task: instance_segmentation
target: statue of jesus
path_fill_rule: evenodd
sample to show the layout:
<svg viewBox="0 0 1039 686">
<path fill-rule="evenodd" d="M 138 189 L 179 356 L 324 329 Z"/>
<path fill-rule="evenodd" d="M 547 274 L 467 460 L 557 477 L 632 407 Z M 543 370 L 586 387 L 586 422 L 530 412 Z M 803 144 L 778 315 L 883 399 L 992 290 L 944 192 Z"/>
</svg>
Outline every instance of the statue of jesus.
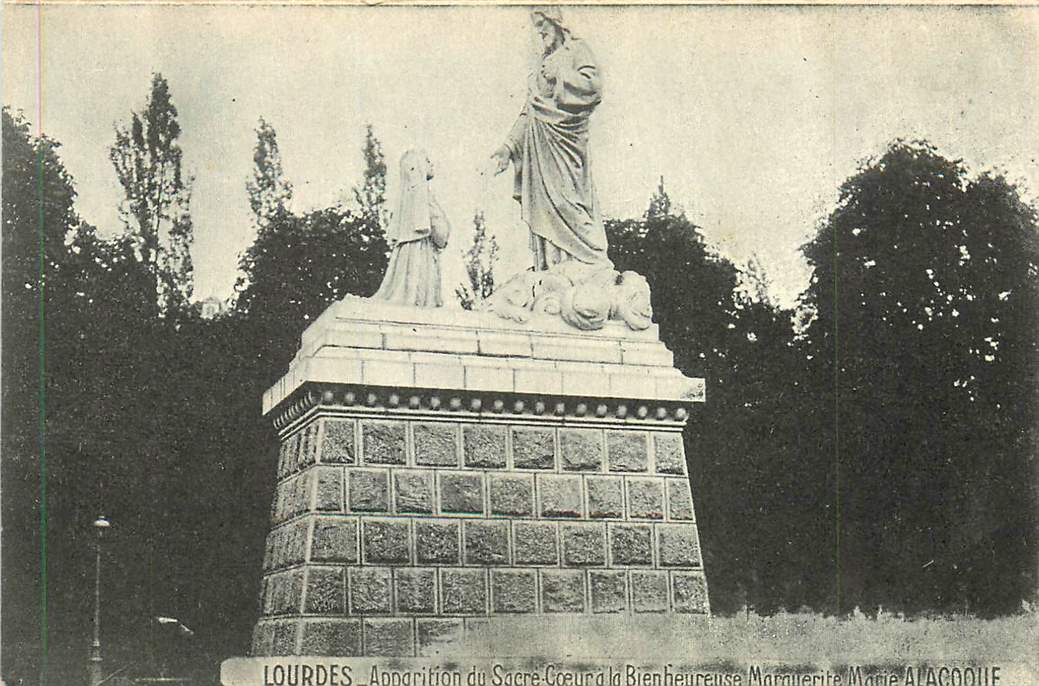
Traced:
<svg viewBox="0 0 1039 686">
<path fill-rule="evenodd" d="M 593 54 L 584 42 L 572 35 L 565 25 L 558 7 L 546 6 L 533 9 L 530 17 L 544 47 L 537 69 L 529 76 L 527 101 L 505 142 L 492 156 L 496 174 L 503 173 L 511 162 L 515 169 L 514 197 L 521 204 L 521 217 L 531 231 L 530 242 L 535 270 L 546 270 L 558 266 L 581 270 L 585 267 L 612 268 L 607 252 L 607 243 L 591 173 L 589 150 L 589 118 L 602 98 L 602 80 Z"/>
</svg>

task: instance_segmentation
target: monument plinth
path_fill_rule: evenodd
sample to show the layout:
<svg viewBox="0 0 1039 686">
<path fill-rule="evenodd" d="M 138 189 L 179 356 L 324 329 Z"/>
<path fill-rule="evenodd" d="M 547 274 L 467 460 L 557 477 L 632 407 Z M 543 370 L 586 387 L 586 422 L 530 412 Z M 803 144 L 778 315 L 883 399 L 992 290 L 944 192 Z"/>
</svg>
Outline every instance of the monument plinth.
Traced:
<svg viewBox="0 0 1039 686">
<path fill-rule="evenodd" d="M 622 622 L 640 614 L 706 613 L 709 609 L 681 431 L 704 399 L 704 380 L 682 376 L 654 326 L 635 332 L 620 322 L 609 322 L 599 331 L 583 332 L 550 315 L 534 315 L 523 324 L 493 314 L 401 307 L 353 297 L 331 307 L 308 328 L 287 374 L 264 395 L 263 409 L 279 430 L 281 445 L 261 593 L 261 614 L 253 638 L 253 655 L 416 655 L 492 620 L 506 623 L 517 616 L 614 616 Z"/>
</svg>

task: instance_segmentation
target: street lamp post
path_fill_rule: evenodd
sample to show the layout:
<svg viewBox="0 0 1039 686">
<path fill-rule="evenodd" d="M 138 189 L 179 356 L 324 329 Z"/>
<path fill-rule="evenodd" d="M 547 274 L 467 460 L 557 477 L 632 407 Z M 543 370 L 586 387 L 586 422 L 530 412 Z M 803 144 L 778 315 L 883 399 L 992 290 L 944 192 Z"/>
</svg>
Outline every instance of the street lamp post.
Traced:
<svg viewBox="0 0 1039 686">
<path fill-rule="evenodd" d="M 89 662 L 89 686 L 98 686 L 103 680 L 103 674 L 100 638 L 100 597 L 101 559 L 102 539 L 105 532 L 112 524 L 102 515 L 97 518 L 93 523 L 96 533 L 95 584 L 94 601 L 95 599 L 93 631 L 93 639 Z"/>
</svg>

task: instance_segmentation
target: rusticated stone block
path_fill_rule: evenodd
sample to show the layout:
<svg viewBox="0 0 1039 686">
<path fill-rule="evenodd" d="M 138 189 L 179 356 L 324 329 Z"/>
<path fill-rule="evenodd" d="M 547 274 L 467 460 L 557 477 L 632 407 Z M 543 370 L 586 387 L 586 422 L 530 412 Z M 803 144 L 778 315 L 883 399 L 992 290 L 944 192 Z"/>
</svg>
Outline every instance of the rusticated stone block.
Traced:
<svg viewBox="0 0 1039 686">
<path fill-rule="evenodd" d="M 355 519 L 323 517 L 314 520 L 311 547 L 311 561 L 330 562 L 355 563 L 358 561 L 357 523 Z"/>
<path fill-rule="evenodd" d="M 413 427 L 416 464 L 426 466 L 448 466 L 457 467 L 459 463 L 458 456 L 457 426 L 452 424 L 431 424 L 415 423 Z"/>
<path fill-rule="evenodd" d="M 482 473 L 454 473 L 446 472 L 438 474 L 441 512 L 448 513 L 459 513 L 482 514 L 484 510 L 483 503 L 483 486 Z"/>
<path fill-rule="evenodd" d="M 310 566 L 307 571 L 306 583 L 305 612 L 316 614 L 345 614 L 346 608 L 345 583 L 344 567 L 322 567 Z"/>
<path fill-rule="evenodd" d="M 684 613 L 706 613 L 708 609 L 707 588 L 704 577 L 700 573 L 672 572 L 673 607 L 675 612 Z"/>
<path fill-rule="evenodd" d="M 491 514 L 500 515 L 529 516 L 533 511 L 533 474 L 489 474 L 490 508 Z"/>
<path fill-rule="evenodd" d="M 357 512 L 389 512 L 389 499 L 388 472 L 384 469 L 349 469 L 349 494 L 348 499 L 350 510 Z"/>
<path fill-rule="evenodd" d="M 293 517 L 308 511 L 310 507 L 310 474 L 302 474 L 289 479 L 278 484 L 274 504 L 272 508 L 272 523 L 281 523 Z"/>
<path fill-rule="evenodd" d="M 362 420 L 361 427 L 363 453 L 363 461 L 368 464 L 384 464 L 403 465 L 406 461 L 406 424 L 400 421 Z"/>
<path fill-rule="evenodd" d="M 323 463 L 351 464 L 356 462 L 356 448 L 355 421 L 342 419 L 324 419 L 324 430 L 319 460 Z"/>
<path fill-rule="evenodd" d="M 655 433 L 654 441 L 656 470 L 658 473 L 684 475 L 686 474 L 686 462 L 682 435 L 678 433 Z"/>
<path fill-rule="evenodd" d="M 298 441 L 297 448 L 292 460 L 292 471 L 298 471 L 302 468 L 304 461 L 303 457 L 307 451 L 310 438 L 308 431 L 304 428 L 297 432 Z"/>
<path fill-rule="evenodd" d="M 285 494 L 287 486 L 287 482 L 283 482 L 276 485 L 270 509 L 270 521 L 272 525 L 276 525 L 284 520 L 284 504 Z"/>
<path fill-rule="evenodd" d="M 596 471 L 602 469 L 603 459 L 603 434 L 601 430 L 593 429 L 560 429 L 560 453 L 562 469 L 570 471 Z"/>
<path fill-rule="evenodd" d="M 522 428 L 512 427 L 513 462 L 514 468 L 525 469 L 553 469 L 555 464 L 555 433 L 553 429 L 530 428 Z"/>
<path fill-rule="evenodd" d="M 694 516 L 690 485 L 687 479 L 668 479 L 667 484 L 669 518 L 673 520 L 693 520 Z"/>
<path fill-rule="evenodd" d="M 309 448 L 308 444 L 310 440 L 310 434 L 305 428 L 298 431 L 296 434 L 297 441 L 295 450 L 291 457 L 291 472 L 297 472 L 301 471 L 304 465 L 305 461 L 304 457 Z"/>
<path fill-rule="evenodd" d="M 412 619 L 380 618 L 364 619 L 364 652 L 366 656 L 413 656 L 415 651 Z"/>
<path fill-rule="evenodd" d="M 266 656 L 272 654 L 272 647 L 274 628 L 272 622 L 263 621 L 259 621 L 254 628 L 252 640 L 251 656 Z"/>
<path fill-rule="evenodd" d="M 515 563 L 521 565 L 556 565 L 559 561 L 557 524 L 550 522 L 531 522 L 517 521 L 513 523 L 514 529 L 515 548 L 514 553 Z"/>
<path fill-rule="evenodd" d="M 663 524 L 658 526 L 658 544 L 660 556 L 660 565 L 667 567 L 695 567 L 700 565 L 700 556 L 696 526 L 691 524 Z"/>
<path fill-rule="evenodd" d="M 606 559 L 606 541 L 604 525 L 600 523 L 575 523 L 560 525 L 563 545 L 563 561 L 566 566 L 600 566 L 605 564 Z"/>
<path fill-rule="evenodd" d="M 312 495 L 314 488 L 315 474 L 311 472 L 300 475 L 291 482 L 293 483 L 289 514 L 291 518 L 310 511 L 312 500 Z"/>
<path fill-rule="evenodd" d="M 492 597 L 493 611 L 497 613 L 530 613 L 536 610 L 536 570 L 492 570 Z"/>
<path fill-rule="evenodd" d="M 646 432 L 636 432 L 607 430 L 606 434 L 607 456 L 609 471 L 614 472 L 645 472 L 648 468 L 648 437 Z"/>
<path fill-rule="evenodd" d="M 272 530 L 265 540 L 265 550 L 262 570 L 266 572 L 281 566 L 280 559 L 281 555 L 278 549 L 280 545 L 280 530 Z"/>
<path fill-rule="evenodd" d="M 585 599 L 584 572 L 579 570 L 541 570 L 541 587 L 542 611 L 546 613 L 581 613 L 585 611 Z"/>
<path fill-rule="evenodd" d="M 420 613 L 433 614 L 436 610 L 436 573 L 435 569 L 410 568 L 401 568 L 394 571 L 397 611 L 401 613 Z"/>
<path fill-rule="evenodd" d="M 298 532 L 307 526 L 306 520 L 296 520 L 278 529 L 278 535 L 275 539 L 274 552 L 277 567 L 282 568 L 303 561 L 294 554 L 298 551 L 301 543 L 305 554 L 305 536 L 299 536 Z"/>
<path fill-rule="evenodd" d="M 291 516 L 297 516 L 312 510 L 313 496 L 318 480 L 318 473 L 312 470 L 306 472 L 301 474 L 294 481 Z"/>
<path fill-rule="evenodd" d="M 506 466 L 506 439 L 505 426 L 464 426 L 462 430 L 465 465 L 469 467 L 500 468 Z"/>
<path fill-rule="evenodd" d="M 508 564 L 509 558 L 509 523 L 505 521 L 467 521 L 464 526 L 465 558 L 466 564 L 487 565 L 501 565 Z"/>
<path fill-rule="evenodd" d="M 299 448 L 300 434 L 296 433 L 286 439 L 281 443 L 277 475 L 280 480 L 295 472 L 298 468 L 298 452 Z"/>
<path fill-rule="evenodd" d="M 590 476 L 585 477 L 588 499 L 588 517 L 593 518 L 623 518 L 624 512 L 623 478 L 614 476 Z"/>
<path fill-rule="evenodd" d="M 291 486 L 291 482 L 280 482 L 275 487 L 275 491 L 270 510 L 270 520 L 272 525 L 276 525 L 282 522 L 286 518 L 285 513 L 286 508 L 285 503 L 288 490 Z"/>
<path fill-rule="evenodd" d="M 361 636 L 361 619 L 323 619 L 305 621 L 303 628 L 301 655 L 349 657 L 362 655 Z"/>
<path fill-rule="evenodd" d="M 311 474 L 316 474 L 317 484 L 315 503 L 316 511 L 332 512 L 343 511 L 343 472 L 341 468 L 331 467 L 319 467 Z"/>
<path fill-rule="evenodd" d="M 416 548 L 417 563 L 457 564 L 459 560 L 459 541 L 460 523 L 456 521 L 429 521 L 417 520 L 415 524 Z"/>
<path fill-rule="evenodd" d="M 363 549 L 365 562 L 372 563 L 407 563 L 410 559 L 409 532 L 409 521 L 405 519 L 393 520 L 363 520 Z"/>
<path fill-rule="evenodd" d="M 667 573 L 658 571 L 631 571 L 630 576 L 633 608 L 635 612 L 666 612 L 668 608 Z"/>
<path fill-rule="evenodd" d="M 394 472 L 395 502 L 396 511 L 400 513 L 431 513 L 433 509 L 432 484 L 432 473 L 425 470 L 399 471 Z"/>
<path fill-rule="evenodd" d="M 542 517 L 557 517 L 580 518 L 583 512 L 581 477 L 576 475 L 537 475 L 537 483 L 540 499 L 540 513 Z"/>
<path fill-rule="evenodd" d="M 280 561 L 282 566 L 294 565 L 304 562 L 306 553 L 307 537 L 309 530 L 309 523 L 305 520 L 296 522 L 282 529 L 284 545 L 281 552 Z"/>
<path fill-rule="evenodd" d="M 271 535 L 268 539 L 272 561 L 271 569 L 279 569 L 289 565 L 288 558 L 288 550 L 292 536 L 292 531 L 307 523 L 302 520 L 301 519 L 273 531 Z"/>
<path fill-rule="evenodd" d="M 611 563 L 615 565 L 636 566 L 652 566 L 653 562 L 652 537 L 652 529 L 650 524 L 610 524 L 609 528 L 611 559 Z"/>
<path fill-rule="evenodd" d="M 313 422 L 306 427 L 302 432 L 303 436 L 299 453 L 299 467 L 302 468 L 315 464 L 317 460 L 317 447 L 319 427 L 319 422 Z"/>
<path fill-rule="evenodd" d="M 291 655 L 296 654 L 296 648 L 298 631 L 300 623 L 299 621 L 279 621 L 273 622 L 273 633 L 271 649 L 271 655 Z"/>
<path fill-rule="evenodd" d="M 270 577 L 266 576 L 261 578 L 261 586 L 259 596 L 259 603 L 261 615 L 266 616 L 270 614 L 272 605 L 271 598 Z"/>
<path fill-rule="evenodd" d="M 302 602 L 303 582 L 303 571 L 298 569 L 268 576 L 266 615 L 296 614 L 300 612 Z"/>
<path fill-rule="evenodd" d="M 277 568 L 282 568 L 290 565 L 289 558 L 289 554 L 290 546 L 294 545 L 296 537 L 295 532 L 306 525 L 306 520 L 297 520 L 277 530 L 277 535 L 274 540 L 273 552 Z"/>
<path fill-rule="evenodd" d="M 391 610 L 391 570 L 386 568 L 362 567 L 350 567 L 348 577 L 350 600 L 351 614 L 389 614 Z"/>
<path fill-rule="evenodd" d="M 626 573 L 622 571 L 590 571 L 589 576 L 592 613 L 616 613 L 625 612 L 627 608 L 627 594 Z"/>
<path fill-rule="evenodd" d="M 466 615 L 485 614 L 487 610 L 487 572 L 483 569 L 454 569 L 444 568 L 440 570 L 441 576 L 441 596 L 442 610 L 444 614 Z"/>
<path fill-rule="evenodd" d="M 627 478 L 628 500 L 628 514 L 630 518 L 639 519 L 664 519 L 664 485 L 663 480 L 657 477 L 649 477 L 645 478 Z"/>
<path fill-rule="evenodd" d="M 307 527 L 310 525 L 305 521 L 297 521 L 288 525 L 272 530 L 266 540 L 266 547 L 263 570 L 270 571 L 303 562 L 303 556 L 305 552 Z"/>
<path fill-rule="evenodd" d="M 306 481 L 305 476 L 298 475 L 282 482 L 277 485 L 274 501 L 272 505 L 272 523 L 277 524 L 283 522 L 292 516 L 293 502 L 297 488 L 297 483 Z"/>
<path fill-rule="evenodd" d="M 459 641 L 463 637 L 464 627 L 462 619 L 432 619 L 420 618 L 416 620 L 417 652 L 419 657 L 430 657 L 439 655 L 443 648 Z"/>
</svg>

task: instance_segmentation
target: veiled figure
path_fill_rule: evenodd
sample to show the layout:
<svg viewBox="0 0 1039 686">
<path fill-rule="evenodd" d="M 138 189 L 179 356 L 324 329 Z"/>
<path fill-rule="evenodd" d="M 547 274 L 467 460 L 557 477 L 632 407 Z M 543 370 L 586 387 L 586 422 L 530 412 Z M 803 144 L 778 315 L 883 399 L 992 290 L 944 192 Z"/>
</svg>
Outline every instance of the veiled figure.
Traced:
<svg viewBox="0 0 1039 686">
<path fill-rule="evenodd" d="M 402 155 L 400 166 L 401 189 L 398 210 L 389 223 L 387 239 L 391 246 L 391 253 L 382 284 L 373 298 L 396 304 L 423 307 L 442 307 L 440 252 L 446 246 L 450 232 L 450 226 L 446 216 L 434 197 L 430 185 L 433 174 L 433 166 L 424 150 L 412 149 Z"/>
<path fill-rule="evenodd" d="M 492 156 L 498 173 L 504 171 L 511 160 L 515 169 L 514 197 L 521 204 L 521 216 L 531 231 L 530 242 L 535 270 L 543 270 L 574 261 L 592 267 L 613 267 L 607 256 L 607 243 L 591 172 L 589 149 L 589 119 L 602 97 L 602 83 L 595 57 L 583 41 L 573 36 L 565 26 L 558 8 L 549 6 L 532 10 L 531 18 L 545 48 L 538 65 L 529 78 L 527 101 L 505 142 Z"/>
</svg>

